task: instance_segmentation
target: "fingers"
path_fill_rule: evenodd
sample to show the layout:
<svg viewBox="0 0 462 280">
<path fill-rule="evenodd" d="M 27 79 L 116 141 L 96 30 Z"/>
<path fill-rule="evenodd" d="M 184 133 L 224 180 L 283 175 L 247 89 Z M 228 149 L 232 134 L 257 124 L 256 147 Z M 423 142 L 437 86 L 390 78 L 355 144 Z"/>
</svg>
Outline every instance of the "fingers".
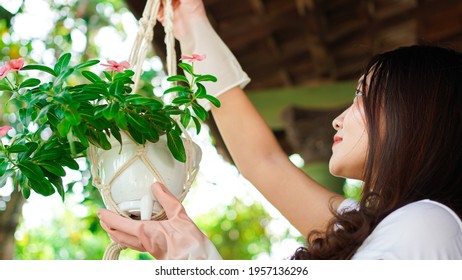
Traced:
<svg viewBox="0 0 462 280">
<path fill-rule="evenodd" d="M 98 217 L 100 218 L 101 222 L 105 224 L 108 228 L 122 232 L 124 232 L 130 235 L 137 236 L 139 229 L 140 221 L 136 221 L 128 218 L 123 217 L 106 209 L 100 209 L 98 212 Z"/>
<path fill-rule="evenodd" d="M 145 252 L 146 250 L 137 237 L 130 235 L 126 233 L 115 230 L 114 230 L 109 227 L 102 221 L 100 221 L 101 227 L 105 230 L 112 240 L 124 246 L 141 252 Z"/>
<path fill-rule="evenodd" d="M 163 26 L 164 24 L 164 9 L 163 2 L 161 2 L 159 10 L 157 17 L 157 19 Z M 174 11 L 180 4 L 180 0 L 172 0 L 172 7 Z"/>
<path fill-rule="evenodd" d="M 152 189 L 153 193 L 157 200 L 163 208 L 166 214 L 168 219 L 172 219 L 180 213 L 185 212 L 184 208 L 181 203 L 165 186 L 158 182 L 157 182 L 152 185 Z"/>
</svg>

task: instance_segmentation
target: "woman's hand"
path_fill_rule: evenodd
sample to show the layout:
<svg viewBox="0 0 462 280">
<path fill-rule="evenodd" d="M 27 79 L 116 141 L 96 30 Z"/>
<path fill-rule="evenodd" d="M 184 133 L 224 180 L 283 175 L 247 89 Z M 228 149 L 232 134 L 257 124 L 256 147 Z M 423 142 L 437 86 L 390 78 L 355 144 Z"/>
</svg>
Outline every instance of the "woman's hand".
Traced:
<svg viewBox="0 0 462 280">
<path fill-rule="evenodd" d="M 172 4 L 174 12 L 174 34 L 176 38 L 180 41 L 184 40 L 188 40 L 188 35 L 192 26 L 195 21 L 208 21 L 205 10 L 202 0 L 172 0 Z M 158 19 L 164 26 L 164 8 L 162 3 L 159 12 Z"/>
<path fill-rule="evenodd" d="M 208 94 L 217 97 L 235 87 L 239 87 L 243 88 L 251 81 L 242 68 L 232 53 L 215 31 L 209 21 L 206 14 L 203 2 L 200 0 L 177 0 L 172 2 L 174 13 L 174 34 L 180 43 L 181 53 L 189 56 L 193 54 L 206 55 L 206 59 L 194 65 L 195 72 L 198 74 L 210 74 L 216 77 L 218 81 L 214 83 L 208 83 L 205 85 Z M 162 8 L 158 17 L 162 23 L 164 20 L 164 9 Z M 210 109 L 210 103 L 201 103 L 206 109 Z"/>
<path fill-rule="evenodd" d="M 157 259 L 221 259 L 221 257 L 212 243 L 197 227 L 192 220 L 188 217 L 182 204 L 160 183 L 155 183 L 152 187 L 153 194 L 164 209 L 167 216 L 168 220 L 156 221 L 138 221 L 123 217 L 105 209 L 101 209 L 98 213 L 101 225 L 104 229 L 114 241 L 124 246 L 143 252 L 147 251 Z"/>
</svg>

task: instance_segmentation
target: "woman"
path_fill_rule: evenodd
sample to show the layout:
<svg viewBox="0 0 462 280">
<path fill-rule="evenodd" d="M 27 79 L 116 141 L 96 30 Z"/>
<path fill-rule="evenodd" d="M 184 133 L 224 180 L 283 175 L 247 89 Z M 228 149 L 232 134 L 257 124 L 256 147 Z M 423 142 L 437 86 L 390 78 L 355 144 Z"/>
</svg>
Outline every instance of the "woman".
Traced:
<svg viewBox="0 0 462 280">
<path fill-rule="evenodd" d="M 194 65 L 198 73 L 212 73 L 218 77 L 218 82 L 207 90 L 221 99 L 222 107 L 212 111 L 223 138 L 239 170 L 303 234 L 307 236 L 307 248 L 299 248 L 291 259 L 462 259 L 462 149 L 457 148 L 462 140 L 462 54 L 437 47 L 417 46 L 404 48 L 378 55 L 371 60 L 359 81 L 353 104 L 332 122 L 336 131 L 329 168 L 333 175 L 365 181 L 363 195 L 359 204 L 323 188 L 293 165 L 279 146 L 273 135 L 242 90 L 249 80 L 234 57 L 214 31 L 207 19 L 202 2 L 198 0 L 175 1 L 175 35 L 180 42 L 183 54 L 207 54 L 207 59 Z M 155 258 L 188 259 L 220 258 L 214 247 L 187 216 L 181 204 L 159 184 L 154 184 L 153 190 L 160 203 L 164 206 L 169 219 L 165 221 L 134 221 L 120 217 L 106 210 L 99 211 L 102 226 L 115 241 L 132 248 L 150 252 Z"/>
</svg>

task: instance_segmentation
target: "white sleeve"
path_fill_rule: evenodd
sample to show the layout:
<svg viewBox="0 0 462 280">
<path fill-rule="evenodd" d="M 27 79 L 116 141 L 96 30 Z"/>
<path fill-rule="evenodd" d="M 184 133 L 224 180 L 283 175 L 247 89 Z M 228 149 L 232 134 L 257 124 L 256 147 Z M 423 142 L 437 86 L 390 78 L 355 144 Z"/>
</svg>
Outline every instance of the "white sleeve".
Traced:
<svg viewBox="0 0 462 280">
<path fill-rule="evenodd" d="M 462 259 L 462 223 L 456 214 L 449 208 L 439 203 L 428 200 L 421 200 L 407 205 L 393 212 L 380 222 L 370 235 L 363 243 L 352 258 L 355 259 L 403 259 L 407 260 L 428 259 Z"/>
</svg>

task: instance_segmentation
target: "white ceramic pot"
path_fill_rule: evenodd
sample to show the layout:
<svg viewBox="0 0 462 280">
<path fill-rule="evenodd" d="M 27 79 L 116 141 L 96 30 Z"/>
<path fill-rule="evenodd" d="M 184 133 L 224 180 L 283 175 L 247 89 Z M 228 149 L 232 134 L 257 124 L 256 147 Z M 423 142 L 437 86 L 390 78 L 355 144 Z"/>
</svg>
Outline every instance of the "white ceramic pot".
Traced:
<svg viewBox="0 0 462 280">
<path fill-rule="evenodd" d="M 130 216 L 140 217 L 141 220 L 150 220 L 152 216 L 157 215 L 162 209 L 160 205 L 152 194 L 151 189 L 151 185 L 157 181 L 164 182 L 165 186 L 177 197 L 181 196 L 188 179 L 188 172 L 195 175 L 200 163 L 202 153 L 200 148 L 196 143 L 183 140 L 186 150 L 189 142 L 192 146 L 189 161 L 191 161 L 189 168 L 174 158 L 168 148 L 166 136 L 161 136 L 158 142 L 154 143 L 148 142 L 143 146 L 138 144 L 122 132 L 122 150 L 119 154 L 120 148 L 120 143 L 114 139 L 110 139 L 113 148 L 110 150 L 97 149 L 96 160 L 98 167 L 98 173 L 102 184 L 110 184 L 110 194 L 112 199 L 119 209 L 118 210 Z M 103 201 L 107 199 L 103 194 Z M 108 206 L 107 200 L 104 202 Z"/>
</svg>

